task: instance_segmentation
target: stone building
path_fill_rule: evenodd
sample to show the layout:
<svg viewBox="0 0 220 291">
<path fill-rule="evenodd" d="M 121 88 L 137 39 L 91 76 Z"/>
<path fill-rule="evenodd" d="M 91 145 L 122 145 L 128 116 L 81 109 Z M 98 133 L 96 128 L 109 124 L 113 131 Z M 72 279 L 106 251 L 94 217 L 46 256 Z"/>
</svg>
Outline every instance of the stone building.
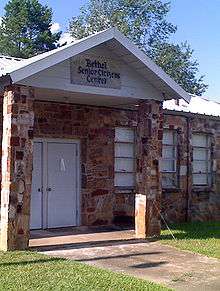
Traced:
<svg viewBox="0 0 220 291">
<path fill-rule="evenodd" d="M 200 220 L 219 219 L 220 129 L 220 122 L 218 118 L 173 111 L 163 109 L 163 102 L 167 100 L 190 102 L 190 96 L 157 66 L 140 50 L 115 29 L 110 29 L 82 40 L 41 55 L 25 60 L 4 57 L 0 57 L 1 71 L 0 84 L 2 100 L 2 114 L 0 131 L 2 138 L 1 199 L 1 237 L 0 245 L 2 250 L 27 249 L 29 241 L 30 229 L 40 229 L 79 226 L 135 224 L 136 237 L 144 237 L 160 234 L 161 223 L 160 212 L 164 215 L 168 221 Z"/>
<path fill-rule="evenodd" d="M 168 223 L 174 223 L 190 221 L 207 221 L 211 220 L 220 221 L 220 103 L 215 102 L 196 96 L 192 96 L 189 104 L 182 100 L 174 100 L 164 101 L 163 108 L 163 131 L 162 154 L 161 164 L 160 168 L 162 192 L 160 204 L 161 214 Z M 135 196 L 128 193 L 117 193 L 114 211 L 114 219 L 116 223 L 123 224 L 133 224 L 135 213 Z"/>
</svg>

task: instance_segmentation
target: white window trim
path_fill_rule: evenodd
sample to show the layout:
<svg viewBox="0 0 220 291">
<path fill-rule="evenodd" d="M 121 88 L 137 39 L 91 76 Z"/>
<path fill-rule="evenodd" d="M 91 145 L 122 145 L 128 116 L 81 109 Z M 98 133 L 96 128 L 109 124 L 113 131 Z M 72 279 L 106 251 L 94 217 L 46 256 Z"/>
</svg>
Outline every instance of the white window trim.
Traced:
<svg viewBox="0 0 220 291">
<path fill-rule="evenodd" d="M 127 190 L 133 190 L 135 187 L 135 178 L 136 174 L 135 167 L 135 129 L 130 127 L 116 127 L 115 130 L 115 135 L 116 137 L 116 131 L 119 130 L 129 130 L 133 131 L 133 137 L 134 135 L 133 141 L 124 141 L 116 140 L 116 138 L 115 137 L 114 145 L 114 164 L 116 163 L 116 159 L 121 159 L 132 160 L 133 162 L 133 171 L 125 171 L 127 170 L 121 171 L 115 170 L 115 167 L 114 170 L 114 187 L 118 188 L 116 189 Z M 116 185 L 116 183 L 115 179 L 117 174 L 129 174 L 133 175 L 133 181 L 134 181 L 133 185 L 128 185 L 124 186 L 120 185 Z M 121 155 L 116 155 L 116 145 L 118 144 L 133 145 L 133 157 L 129 156 Z"/>
<path fill-rule="evenodd" d="M 193 154 L 192 169 L 192 183 L 193 187 L 211 187 L 212 185 L 212 165 L 211 146 L 211 135 L 207 133 L 202 133 L 196 132 L 192 134 L 194 135 L 198 135 L 203 136 L 206 138 L 206 146 L 200 146 L 192 145 L 192 151 L 193 153 L 195 149 L 202 149 L 206 150 L 206 159 L 194 159 L 194 155 Z M 200 171 L 198 172 L 194 172 L 193 167 L 194 169 L 193 164 L 195 161 L 197 162 L 201 161 L 206 163 L 206 171 L 204 172 Z M 199 175 L 197 174 L 206 175 L 206 183 L 202 184 L 198 184 L 194 183 L 194 175 Z M 210 169 L 209 166 L 209 162 L 210 164 Z"/>
<path fill-rule="evenodd" d="M 167 170 L 161 169 L 161 175 L 169 174 L 173 175 L 174 182 L 173 185 L 163 185 L 163 183 L 162 182 L 162 187 L 163 189 L 167 189 L 171 188 L 173 189 L 178 188 L 179 183 L 178 166 L 177 168 L 178 162 L 178 148 L 177 135 L 177 131 L 174 129 L 165 128 L 162 130 L 172 132 L 173 138 L 173 143 L 171 144 L 167 143 L 163 143 L 163 140 L 162 143 L 162 150 L 164 147 L 168 147 L 173 148 L 173 157 L 171 158 L 164 158 L 162 155 L 162 160 L 160 161 L 172 161 L 173 165 L 173 170 Z"/>
</svg>

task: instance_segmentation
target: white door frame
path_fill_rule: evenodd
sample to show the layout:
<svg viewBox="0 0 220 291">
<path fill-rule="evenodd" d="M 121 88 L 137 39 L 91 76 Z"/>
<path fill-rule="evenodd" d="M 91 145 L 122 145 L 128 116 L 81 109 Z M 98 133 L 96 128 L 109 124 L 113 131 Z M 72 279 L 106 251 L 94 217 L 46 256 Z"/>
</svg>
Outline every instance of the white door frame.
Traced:
<svg viewBox="0 0 220 291">
<path fill-rule="evenodd" d="M 55 142 L 56 143 L 66 143 L 75 144 L 77 153 L 76 154 L 76 176 L 77 174 L 76 183 L 77 194 L 76 204 L 77 202 L 76 208 L 77 212 L 76 216 L 77 226 L 81 226 L 81 194 L 80 196 L 81 190 L 81 170 L 80 145 L 80 141 L 78 140 L 73 139 L 55 138 L 34 138 L 33 142 L 41 142 L 42 144 L 42 151 L 43 149 L 42 157 L 43 169 L 42 169 L 44 174 L 42 176 L 42 191 L 43 191 L 42 195 L 43 199 L 42 200 L 43 204 L 42 215 L 45 214 L 42 218 L 42 225 L 43 229 L 46 229 L 48 225 L 47 216 L 48 218 L 48 190 L 47 192 L 48 183 L 47 178 L 48 180 L 47 169 L 48 156 L 47 147 L 47 143 L 51 142 L 51 143 Z"/>
</svg>

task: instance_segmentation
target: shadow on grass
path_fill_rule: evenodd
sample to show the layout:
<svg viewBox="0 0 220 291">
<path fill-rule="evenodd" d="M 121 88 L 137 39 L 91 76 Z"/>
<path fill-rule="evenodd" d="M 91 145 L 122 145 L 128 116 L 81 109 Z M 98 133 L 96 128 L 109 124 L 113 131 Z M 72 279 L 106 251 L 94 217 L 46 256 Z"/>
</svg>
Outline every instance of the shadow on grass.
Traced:
<svg viewBox="0 0 220 291">
<path fill-rule="evenodd" d="M 210 238 L 220 239 L 220 222 L 194 222 L 190 223 L 174 224 L 169 225 L 169 226 L 175 237 L 179 240 L 195 239 L 200 240 L 204 240 Z M 166 240 L 172 240 L 172 238 L 171 234 L 164 234 L 163 231 L 159 239 Z"/>
<path fill-rule="evenodd" d="M 65 259 L 59 258 L 49 258 L 47 259 L 40 259 L 32 260 L 22 261 L 6 262 L 2 262 L 0 263 L 0 267 L 15 266 L 22 266 L 35 264 L 39 264 L 55 262 L 60 262 L 65 261 Z"/>
</svg>

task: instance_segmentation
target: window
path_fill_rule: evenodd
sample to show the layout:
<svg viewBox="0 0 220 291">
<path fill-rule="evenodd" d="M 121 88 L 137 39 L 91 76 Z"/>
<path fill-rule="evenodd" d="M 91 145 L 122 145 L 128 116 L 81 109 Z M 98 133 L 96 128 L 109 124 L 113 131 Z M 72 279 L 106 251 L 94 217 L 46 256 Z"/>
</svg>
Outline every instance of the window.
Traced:
<svg viewBox="0 0 220 291">
<path fill-rule="evenodd" d="M 193 154 L 193 185 L 200 186 L 210 186 L 212 177 L 211 172 L 212 167 L 211 154 L 211 136 L 207 134 L 193 134 L 192 138 Z"/>
<path fill-rule="evenodd" d="M 177 134 L 175 130 L 164 129 L 163 136 L 162 160 L 161 166 L 162 178 L 162 187 L 167 188 L 171 187 L 176 187 L 177 185 Z"/>
<path fill-rule="evenodd" d="M 134 138 L 134 130 L 126 128 L 116 128 L 115 131 L 115 186 L 120 187 L 129 188 L 133 188 L 135 184 L 135 161 Z"/>
</svg>

